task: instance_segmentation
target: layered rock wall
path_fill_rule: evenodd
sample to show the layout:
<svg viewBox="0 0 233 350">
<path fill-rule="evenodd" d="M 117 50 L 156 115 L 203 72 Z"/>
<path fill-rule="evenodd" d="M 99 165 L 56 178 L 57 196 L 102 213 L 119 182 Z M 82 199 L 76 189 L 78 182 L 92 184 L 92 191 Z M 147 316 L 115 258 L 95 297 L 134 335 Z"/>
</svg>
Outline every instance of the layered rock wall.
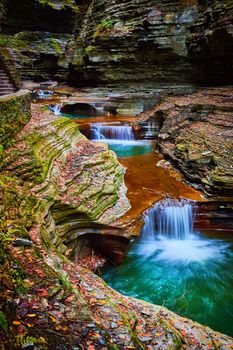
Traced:
<svg viewBox="0 0 233 350">
<path fill-rule="evenodd" d="M 233 153 L 233 128 L 232 113 L 233 109 L 232 88 L 218 88 L 216 89 L 210 89 L 200 90 L 196 93 L 185 97 L 166 97 L 151 113 L 152 117 L 165 120 L 159 134 L 158 145 L 163 154 L 173 161 L 191 182 L 203 189 L 207 195 L 227 199 L 232 198 L 233 182 L 232 155 Z"/>
<path fill-rule="evenodd" d="M 5 4 L 0 46 L 7 46 L 12 48 L 16 59 L 21 68 L 23 79 L 41 81 L 48 79 L 54 79 L 69 82 L 76 86 L 105 84 L 116 85 L 126 85 L 131 84 L 152 85 L 164 83 L 169 84 L 215 84 L 232 83 L 232 19 L 233 15 L 232 4 L 230 0 L 221 1 L 175 0 L 177 1 L 125 0 L 110 1 L 106 0 L 72 1 L 43 1 L 37 0 L 20 3 L 15 0 L 7 0 Z"/>
<path fill-rule="evenodd" d="M 232 6 L 231 1 L 211 1 L 206 2 L 194 1 L 157 1 L 141 0 L 136 2 L 131 0 L 120 0 L 112 2 L 105 0 L 93 0 L 89 8 L 81 29 L 78 33 L 76 42 L 73 46 L 73 54 L 71 54 L 71 71 L 70 80 L 74 85 L 107 84 L 120 84 L 125 85 L 129 83 L 146 85 L 162 83 L 176 84 L 181 83 L 220 83 L 230 82 L 229 70 L 230 71 L 232 59 Z M 208 68 L 209 60 L 213 61 Z"/>
<path fill-rule="evenodd" d="M 67 118 L 60 118 L 34 110 L 33 117 L 18 136 L 15 145 L 4 153 L 1 166 L 4 174 L 9 177 L 13 175 L 16 180 L 15 189 L 17 194 L 17 186 L 24 183 L 24 193 L 19 197 L 23 204 L 26 196 L 36 203 L 26 209 L 22 203 L 21 210 L 29 213 L 24 216 L 30 215 L 36 217 L 41 226 L 40 234 L 45 242 L 52 242 L 62 253 L 67 249 L 65 242 L 71 242 L 87 232 L 92 228 L 94 232 L 101 233 L 101 228 L 111 227 L 114 221 L 126 213 L 130 206 L 125 194 L 126 190 L 123 180 L 125 170 L 119 163 L 114 153 L 108 150 L 107 146 L 93 143 L 87 140 L 78 130 L 78 125 L 72 122 Z M 20 227 L 25 225 L 21 222 Z"/>
<path fill-rule="evenodd" d="M 74 30 L 75 26 L 79 26 L 80 21 L 87 5 L 87 2 L 81 0 L 76 2 L 72 0 L 63 1 L 35 0 L 32 1 L 28 0 L 21 2 L 14 0 L 6 0 L 3 7 L 5 15 L 3 19 L 2 32 L 0 36 L 0 47 L 8 47 L 12 50 L 12 55 L 19 67 L 21 75 L 24 80 L 29 80 L 42 81 L 52 79 L 63 80 L 67 80 L 68 72 L 68 62 L 66 59 L 66 51 Z"/>
</svg>

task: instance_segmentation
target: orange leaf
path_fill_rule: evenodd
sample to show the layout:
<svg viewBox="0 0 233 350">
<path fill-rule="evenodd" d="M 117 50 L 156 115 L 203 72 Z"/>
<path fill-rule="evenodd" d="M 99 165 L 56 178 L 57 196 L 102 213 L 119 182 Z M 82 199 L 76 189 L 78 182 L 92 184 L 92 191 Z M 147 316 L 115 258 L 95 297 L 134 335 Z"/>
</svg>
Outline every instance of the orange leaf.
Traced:
<svg viewBox="0 0 233 350">
<path fill-rule="evenodd" d="M 38 316 L 35 314 L 28 314 L 27 316 L 32 318 Z"/>
<path fill-rule="evenodd" d="M 30 328 L 34 326 L 35 325 L 33 325 L 29 323 L 27 323 L 27 326 Z"/>
<path fill-rule="evenodd" d="M 20 321 L 14 320 L 12 323 L 15 325 L 20 325 L 22 323 Z"/>
<path fill-rule="evenodd" d="M 155 335 L 159 337 L 160 335 L 161 337 L 162 333 L 156 332 Z"/>
<path fill-rule="evenodd" d="M 47 293 L 46 289 L 43 288 L 37 291 L 38 296 L 43 297 L 44 296 L 48 296 L 48 291 Z"/>
<path fill-rule="evenodd" d="M 50 315 L 51 316 L 49 316 L 52 321 L 52 322 L 57 323 L 57 319 L 54 317 Z"/>
</svg>

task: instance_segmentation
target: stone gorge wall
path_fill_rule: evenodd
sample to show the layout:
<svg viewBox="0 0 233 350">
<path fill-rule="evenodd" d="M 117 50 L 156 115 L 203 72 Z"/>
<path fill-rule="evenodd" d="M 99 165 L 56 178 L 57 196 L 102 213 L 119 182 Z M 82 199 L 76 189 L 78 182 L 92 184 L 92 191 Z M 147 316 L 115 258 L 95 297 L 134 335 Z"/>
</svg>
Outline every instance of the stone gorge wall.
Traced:
<svg viewBox="0 0 233 350">
<path fill-rule="evenodd" d="M 82 0 L 78 1 L 70 0 L 63 1 L 43 0 L 26 0 L 22 1 L 12 0 L 5 0 L 3 8 L 4 8 L 5 16 L 1 27 L 2 31 L 0 38 L 0 47 L 10 47 L 12 51 L 12 55 L 16 61 L 20 69 L 21 75 L 24 80 L 29 80 L 42 81 L 50 79 L 63 80 L 67 80 L 69 68 L 68 62 L 66 58 L 66 52 L 75 26 L 79 26 L 80 21 L 88 3 Z"/>
<path fill-rule="evenodd" d="M 204 191 L 206 195 L 227 200 L 232 199 L 233 182 L 232 157 L 233 151 L 233 125 L 232 121 L 233 101 L 232 88 L 218 88 L 201 89 L 192 95 L 176 97 L 178 96 L 167 97 L 150 112 L 152 118 L 162 118 L 164 122 L 159 134 L 158 141 L 159 148 L 166 157 L 173 161 L 186 177 Z"/>
<path fill-rule="evenodd" d="M 187 40 L 187 47 L 191 58 L 199 67 L 203 80 L 203 82 L 211 84 L 232 84 L 233 80 L 233 5 L 232 1 L 216 1 L 209 1 L 213 4 L 208 7 L 206 11 L 200 13 L 200 14 L 190 29 L 191 34 L 189 36 Z"/>
<path fill-rule="evenodd" d="M 197 74 L 187 58 L 187 51 L 185 43 L 190 26 L 198 15 L 198 8 L 195 0 L 187 3 L 188 5 L 180 1 L 157 1 L 140 0 L 136 2 L 131 0 L 125 0 L 109 1 L 105 0 L 97 1 L 93 0 L 81 31 L 77 38 L 72 61 L 72 83 L 77 84 L 77 77 L 82 84 L 99 83 L 105 84 L 110 83 L 124 83 L 128 82 L 146 84 L 153 82 L 191 82 Z M 82 59 L 79 58 L 82 53 Z"/>
<path fill-rule="evenodd" d="M 106 145 L 98 145 L 88 140 L 79 132 L 78 125 L 67 118 L 59 118 L 47 112 L 42 113 L 39 109 L 33 108 L 32 118 L 18 135 L 13 146 L 5 151 L 1 159 L 2 179 L 4 183 L 13 182 L 10 196 L 14 197 L 18 204 L 19 212 L 10 225 L 21 232 L 23 227 L 31 227 L 33 219 L 39 226 L 38 236 L 42 237 L 43 242 L 47 245 L 51 242 L 62 252 L 66 252 L 67 246 L 84 234 L 91 232 L 100 234 L 102 229 L 106 229 L 106 234 L 114 227 L 113 222 L 126 213 L 130 206 L 126 194 L 126 188 L 124 184 L 124 175 L 125 169 L 121 166 L 113 152 L 109 151 Z M 5 207 L 6 218 L 12 214 L 11 210 Z M 6 183 L 6 197 L 8 185 Z"/>
<path fill-rule="evenodd" d="M 69 78 L 69 82 L 75 85 L 120 84 L 146 84 L 167 83 L 172 84 L 183 83 L 230 83 L 232 79 L 231 73 L 232 51 L 232 2 L 228 0 L 221 1 L 217 0 L 208 1 L 202 0 L 137 0 L 97 0 L 68 0 L 64 1 L 42 0 L 26 1 L 5 0 L 2 33 L 0 37 L 0 46 L 9 46 L 13 49 L 15 57 L 20 66 L 23 78 L 39 81 L 50 79 L 65 81 Z"/>
<path fill-rule="evenodd" d="M 232 79 L 228 73 L 232 59 L 232 1 L 180 1 L 120 0 L 111 1 L 105 0 L 93 0 L 90 6 L 73 48 L 73 53 L 71 57 L 71 71 L 70 80 L 74 85 L 83 84 L 119 84 L 138 83 L 145 85 L 157 83 L 213 83 L 229 83 Z M 214 61 L 209 70 L 208 65 L 210 60 Z"/>
</svg>

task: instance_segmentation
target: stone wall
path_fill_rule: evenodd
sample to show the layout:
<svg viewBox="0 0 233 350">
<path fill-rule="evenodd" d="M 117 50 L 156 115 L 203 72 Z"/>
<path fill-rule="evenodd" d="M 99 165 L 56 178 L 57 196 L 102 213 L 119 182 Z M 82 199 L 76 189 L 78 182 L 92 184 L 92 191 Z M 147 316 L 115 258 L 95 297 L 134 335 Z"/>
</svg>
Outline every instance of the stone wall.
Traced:
<svg viewBox="0 0 233 350">
<path fill-rule="evenodd" d="M 228 0 L 224 1 L 175 1 L 125 0 L 110 1 L 106 0 L 93 0 L 90 6 L 80 32 L 78 32 L 71 56 L 71 71 L 70 80 L 73 85 L 108 84 L 146 84 L 167 83 L 171 84 L 184 83 L 190 83 L 203 84 L 215 82 L 220 84 L 229 82 L 231 78 L 230 70 L 232 59 L 232 2 Z"/>
<path fill-rule="evenodd" d="M 0 142 L 1 146 L 6 147 L 11 145 L 16 134 L 16 133 L 20 131 L 23 127 L 29 120 L 31 116 L 30 104 L 31 98 L 29 91 L 25 90 L 20 90 L 14 94 L 0 97 Z"/>
</svg>

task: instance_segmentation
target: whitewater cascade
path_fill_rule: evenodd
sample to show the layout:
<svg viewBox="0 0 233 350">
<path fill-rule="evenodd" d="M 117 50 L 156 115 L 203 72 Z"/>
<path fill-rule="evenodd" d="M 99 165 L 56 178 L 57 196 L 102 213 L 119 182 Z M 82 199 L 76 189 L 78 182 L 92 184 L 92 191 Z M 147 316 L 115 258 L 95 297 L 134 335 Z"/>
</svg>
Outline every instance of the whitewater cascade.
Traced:
<svg viewBox="0 0 233 350">
<path fill-rule="evenodd" d="M 145 224 L 142 233 L 143 237 L 153 239 L 158 235 L 168 239 L 183 240 L 189 239 L 192 234 L 193 236 L 193 206 L 189 201 L 185 200 L 178 201 L 178 200 L 168 198 L 156 204 L 148 213 L 145 220 Z"/>
<path fill-rule="evenodd" d="M 56 104 L 54 105 L 50 105 L 49 108 L 54 114 L 58 116 L 59 114 L 60 116 L 62 104 Z"/>
<path fill-rule="evenodd" d="M 53 91 L 47 90 L 38 90 L 37 93 L 39 98 L 46 98 L 53 95 L 54 93 Z"/>
<path fill-rule="evenodd" d="M 107 140 L 111 139 L 116 140 L 135 140 L 135 138 L 132 126 L 124 125 L 108 125 L 100 123 L 97 123 L 91 126 L 92 138 L 92 139 L 97 140 L 102 140 L 106 139 Z"/>
</svg>

